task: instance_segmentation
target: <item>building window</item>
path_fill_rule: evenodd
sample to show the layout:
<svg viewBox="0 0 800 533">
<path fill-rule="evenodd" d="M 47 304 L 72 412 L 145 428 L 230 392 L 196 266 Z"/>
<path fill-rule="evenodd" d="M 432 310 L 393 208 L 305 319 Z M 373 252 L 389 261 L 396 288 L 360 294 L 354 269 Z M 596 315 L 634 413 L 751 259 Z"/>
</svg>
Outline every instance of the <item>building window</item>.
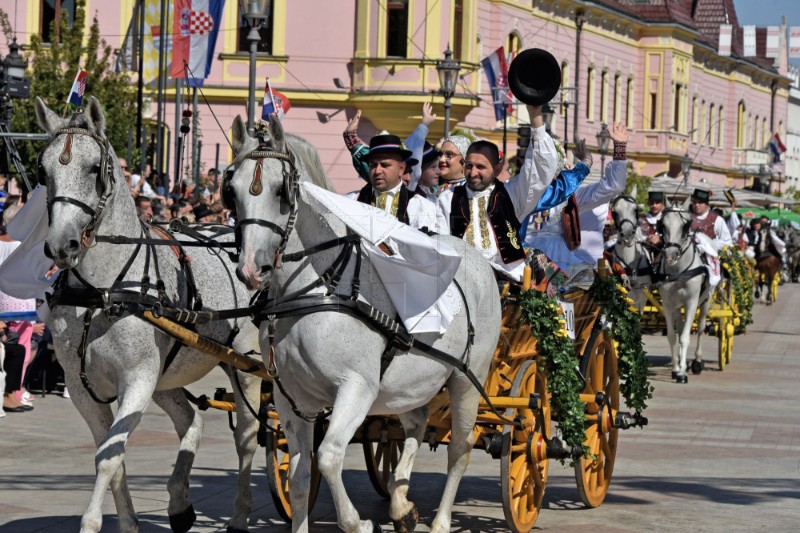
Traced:
<svg viewBox="0 0 800 533">
<path fill-rule="evenodd" d="M 586 109 L 585 113 L 586 119 L 590 121 L 594 119 L 594 111 L 595 101 L 594 97 L 595 89 L 595 71 L 594 67 L 589 67 L 587 73 L 586 98 Z"/>
<path fill-rule="evenodd" d="M 273 18 L 274 2 L 270 2 L 268 17 L 263 21 L 258 30 L 260 38 L 257 44 L 257 53 L 272 54 L 273 46 Z M 248 38 L 250 27 L 249 23 L 243 13 L 240 5 L 238 9 L 239 14 L 239 18 L 237 42 L 237 52 L 249 52 L 250 48 L 250 42 Z"/>
<path fill-rule="evenodd" d="M 463 33 L 464 11 L 464 0 L 454 0 L 453 25 L 453 55 L 455 60 L 462 60 L 462 45 Z"/>
<path fill-rule="evenodd" d="M 386 33 L 387 37 L 386 46 L 386 53 L 387 57 L 407 57 L 408 31 L 408 22 L 409 0 L 391 0 L 387 2 Z"/>
<path fill-rule="evenodd" d="M 715 146 L 716 138 L 715 136 L 716 130 L 714 122 L 715 118 L 715 110 L 716 107 L 714 103 L 710 104 L 708 117 L 709 119 L 708 142 L 708 146 Z"/>
<path fill-rule="evenodd" d="M 626 124 L 629 129 L 634 127 L 633 119 L 634 111 L 634 80 L 629 78 L 627 81 L 626 94 Z"/>
<path fill-rule="evenodd" d="M 692 100 L 691 126 L 691 137 L 692 141 L 696 143 L 698 136 L 698 99 L 695 95 Z"/>
<path fill-rule="evenodd" d="M 762 124 L 763 124 L 762 129 L 763 134 L 761 148 L 765 149 L 771 138 L 768 128 L 766 116 L 765 118 L 764 116 Z"/>
<path fill-rule="evenodd" d="M 699 135 L 701 144 L 705 144 L 707 141 L 708 130 L 707 127 L 707 108 L 705 100 L 703 100 L 700 105 L 700 110 Z"/>
<path fill-rule="evenodd" d="M 745 138 L 745 111 L 746 113 L 745 105 L 742 100 L 738 105 L 737 116 L 737 120 L 736 147 L 741 148 L 745 146 L 746 139 Z"/>
<path fill-rule="evenodd" d="M 520 36 L 515 32 L 511 32 L 507 37 L 505 45 L 505 51 L 507 55 L 508 62 L 510 65 L 510 60 L 514 58 L 520 52 L 522 47 L 521 42 Z"/>
<path fill-rule="evenodd" d="M 75 0 L 42 0 L 40 13 L 41 35 L 42 42 L 48 43 L 52 43 L 56 35 L 60 35 L 62 17 L 66 16 L 70 29 L 74 23 L 75 11 Z"/>
<path fill-rule="evenodd" d="M 649 129 L 655 129 L 657 122 L 657 104 L 658 96 L 656 92 L 652 92 L 649 94 L 650 102 L 650 110 L 649 125 Z"/>
<path fill-rule="evenodd" d="M 616 74 L 614 80 L 613 105 L 613 123 L 616 124 L 621 121 L 621 76 L 618 74 Z"/>
<path fill-rule="evenodd" d="M 673 127 L 672 129 L 676 132 L 681 132 L 681 111 L 682 113 L 681 104 L 681 89 L 683 87 L 679 84 L 674 84 L 674 106 Z"/>
<path fill-rule="evenodd" d="M 717 127 L 718 131 L 717 133 L 718 147 L 723 148 L 724 146 L 724 125 L 725 121 L 724 114 L 724 110 L 723 106 L 719 106 L 718 115 Z"/>
<path fill-rule="evenodd" d="M 606 123 L 608 122 L 608 71 L 604 70 L 601 75 L 601 79 L 600 98 L 601 102 L 600 117 L 601 122 Z"/>
</svg>

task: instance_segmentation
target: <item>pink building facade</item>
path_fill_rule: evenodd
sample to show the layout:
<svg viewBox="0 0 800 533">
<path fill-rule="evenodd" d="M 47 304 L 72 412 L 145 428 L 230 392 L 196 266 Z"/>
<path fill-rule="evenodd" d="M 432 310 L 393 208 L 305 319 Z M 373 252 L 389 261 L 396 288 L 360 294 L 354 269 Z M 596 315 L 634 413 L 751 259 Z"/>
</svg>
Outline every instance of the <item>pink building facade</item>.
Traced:
<svg viewBox="0 0 800 533">
<path fill-rule="evenodd" d="M 753 174 L 764 170 L 771 160 L 765 148 L 772 134 L 785 132 L 789 91 L 784 37 L 777 59 L 766 59 L 762 34 L 756 56 L 744 57 L 741 32 L 731 0 L 438 0 L 272 0 L 269 41 L 257 61 L 257 117 L 266 76 L 293 104 L 283 122 L 286 130 L 306 138 L 318 148 L 327 173 L 342 193 L 360 186 L 340 135 L 357 108 L 364 111 L 360 133 L 365 140 L 382 129 L 406 136 L 419 121 L 422 103 L 430 101 L 441 120 L 445 114 L 435 65 L 449 45 L 463 66 L 452 110 L 451 127 L 467 127 L 501 145 L 503 134 L 502 122 L 495 120 L 490 91 L 479 61 L 503 45 L 506 53 L 534 47 L 547 49 L 562 63 L 564 90 L 555 98 L 552 134 L 572 145 L 577 135 L 594 147 L 601 124 L 622 121 L 636 131 L 628 152 L 638 174 L 677 176 L 686 153 L 692 158 L 692 182 L 700 179 L 742 187 Z M 206 106 L 199 106 L 202 141 L 201 161 L 204 171 L 215 165 L 215 146 L 220 145 L 221 168 L 232 158 L 225 137 L 236 114 L 246 116 L 249 59 L 237 1 L 226 1 L 214 61 L 204 91 L 225 131 L 220 131 Z M 89 16 L 98 15 L 101 33 L 112 47 L 121 47 L 136 0 L 86 0 Z M 25 44 L 30 34 L 41 32 L 49 8 L 58 4 L 68 11 L 74 0 L 29 0 L 17 8 L 12 0 L 0 0 L 0 7 L 8 13 L 20 43 Z M 507 118 L 507 151 L 516 150 L 516 128 L 527 121 L 522 105 Z M 724 57 L 717 52 L 719 25 L 726 20 L 733 24 L 732 54 Z M 174 81 L 168 80 L 166 129 L 175 130 Z M 150 123 L 156 118 L 152 86 L 143 114 Z M 435 122 L 428 139 L 434 143 L 443 136 L 443 120 Z M 135 85 L 137 72 L 130 73 Z"/>
</svg>

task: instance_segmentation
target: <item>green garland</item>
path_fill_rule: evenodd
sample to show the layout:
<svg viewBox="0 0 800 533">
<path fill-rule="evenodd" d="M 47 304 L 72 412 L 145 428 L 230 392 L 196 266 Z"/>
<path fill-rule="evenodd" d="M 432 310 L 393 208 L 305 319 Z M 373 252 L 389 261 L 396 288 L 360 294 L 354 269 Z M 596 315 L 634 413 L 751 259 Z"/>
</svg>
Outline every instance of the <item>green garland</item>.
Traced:
<svg viewBox="0 0 800 533">
<path fill-rule="evenodd" d="M 579 394 L 583 385 L 576 370 L 576 359 L 572 342 L 566 333 L 557 298 L 548 296 L 543 291 L 529 290 L 522 293 L 520 298 L 521 314 L 521 321 L 531 325 L 532 333 L 537 340 L 537 351 L 547 372 L 548 389 L 551 394 L 550 404 L 552 417 L 558 421 L 560 430 L 565 442 L 568 447 L 582 446 L 586 457 L 590 449 L 582 444 L 585 437 L 585 405 L 580 399 Z"/>
<path fill-rule="evenodd" d="M 598 276 L 589 291 L 594 300 L 600 305 L 602 311 L 613 326 L 612 335 L 618 344 L 617 352 L 620 387 L 626 406 L 640 414 L 647 406 L 646 401 L 652 398 L 653 390 L 648 378 L 648 369 L 650 364 L 643 346 L 640 327 L 640 315 L 629 306 L 630 302 L 626 295 L 625 289 L 618 284 L 615 277 L 610 276 L 603 279 Z"/>
<path fill-rule="evenodd" d="M 728 272 L 734 293 L 734 297 L 741 317 L 741 327 L 746 331 L 746 325 L 753 322 L 752 312 L 753 304 L 753 277 L 739 249 L 734 246 L 729 246 L 722 249 L 720 253 L 720 260 L 723 267 Z"/>
</svg>

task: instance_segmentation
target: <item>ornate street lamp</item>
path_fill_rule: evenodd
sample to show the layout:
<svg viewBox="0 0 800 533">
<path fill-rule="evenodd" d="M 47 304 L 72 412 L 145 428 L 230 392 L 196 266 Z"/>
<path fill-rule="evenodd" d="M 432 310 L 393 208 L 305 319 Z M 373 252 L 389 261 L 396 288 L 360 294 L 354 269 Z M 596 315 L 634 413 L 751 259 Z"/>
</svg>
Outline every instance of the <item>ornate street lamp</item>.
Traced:
<svg viewBox="0 0 800 533">
<path fill-rule="evenodd" d="M 458 75 L 461 68 L 460 62 L 453 60 L 451 51 L 448 44 L 445 54 L 444 60 L 437 61 L 436 68 L 438 73 L 440 86 L 439 92 L 444 96 L 445 118 L 444 130 L 445 132 L 445 137 L 449 137 L 449 126 L 451 102 L 450 101 L 455 92 Z"/>
<path fill-rule="evenodd" d="M 610 136 L 605 123 L 602 123 L 600 131 L 596 135 L 598 150 L 601 156 L 601 180 L 604 176 L 605 161 L 605 157 L 608 151 Z"/>
<path fill-rule="evenodd" d="M 248 132 L 251 136 L 254 135 L 255 103 L 256 61 L 257 48 L 260 40 L 259 28 L 263 20 L 267 18 L 269 12 L 271 0 L 239 0 L 240 8 L 243 15 L 248 21 L 250 25 L 250 30 L 248 34 L 248 39 L 250 43 L 250 52 L 248 102 L 248 120 L 247 124 Z"/>
<path fill-rule="evenodd" d="M 2 68 L 4 72 L 3 79 L 1 82 L 5 82 L 5 93 L 11 98 L 30 98 L 30 79 L 25 77 L 25 72 L 28 66 L 28 60 L 20 56 L 19 51 L 20 48 L 16 41 L 16 37 L 14 37 L 9 47 L 9 53 L 2 62 Z"/>
<path fill-rule="evenodd" d="M 691 168 L 692 163 L 692 159 L 689 155 L 687 150 L 685 155 L 681 161 L 681 167 L 685 182 L 688 186 L 688 178 Z"/>
</svg>

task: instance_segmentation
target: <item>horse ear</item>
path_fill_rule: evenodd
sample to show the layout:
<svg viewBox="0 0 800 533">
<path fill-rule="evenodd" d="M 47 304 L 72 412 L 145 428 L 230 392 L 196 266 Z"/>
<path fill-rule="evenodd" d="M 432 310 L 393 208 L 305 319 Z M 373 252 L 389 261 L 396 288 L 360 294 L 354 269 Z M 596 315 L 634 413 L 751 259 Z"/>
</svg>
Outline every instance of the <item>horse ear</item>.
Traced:
<svg viewBox="0 0 800 533">
<path fill-rule="evenodd" d="M 239 154 L 244 146 L 249 136 L 247 130 L 246 126 L 240 115 L 237 115 L 234 120 L 232 126 L 232 147 L 236 155 Z"/>
<path fill-rule="evenodd" d="M 280 120 L 276 117 L 271 117 L 269 124 L 270 137 L 276 150 L 280 152 L 286 152 L 286 143 L 285 134 Z"/>
<path fill-rule="evenodd" d="M 637 198 L 638 188 L 638 184 L 634 184 L 634 185 L 629 194 L 629 196 L 630 196 L 635 199 Z"/>
<path fill-rule="evenodd" d="M 41 98 L 37 96 L 35 99 L 35 108 L 37 123 L 39 127 L 51 135 L 57 130 L 61 128 L 63 121 L 55 112 L 48 108 Z"/>
<path fill-rule="evenodd" d="M 85 113 L 88 123 L 89 129 L 98 135 L 103 136 L 105 135 L 106 123 L 106 117 L 101 105 L 95 96 L 89 96 L 88 103 L 85 109 Z"/>
<path fill-rule="evenodd" d="M 682 209 L 686 211 L 690 211 L 691 203 L 691 199 L 690 197 L 686 199 L 682 205 Z"/>
</svg>

